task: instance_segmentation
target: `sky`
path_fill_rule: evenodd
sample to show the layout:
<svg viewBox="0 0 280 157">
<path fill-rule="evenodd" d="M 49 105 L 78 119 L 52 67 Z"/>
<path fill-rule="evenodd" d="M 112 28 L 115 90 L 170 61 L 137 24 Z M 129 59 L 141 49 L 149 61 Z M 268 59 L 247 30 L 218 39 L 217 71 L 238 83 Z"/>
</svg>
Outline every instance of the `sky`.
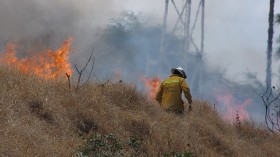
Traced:
<svg viewBox="0 0 280 157">
<path fill-rule="evenodd" d="M 264 82 L 265 78 L 266 58 L 268 21 L 269 1 L 265 0 L 212 0 L 210 1 L 206 0 L 205 9 L 205 49 L 206 61 L 211 68 L 225 71 L 226 77 L 236 81 L 244 81 L 244 73 L 247 72 L 255 73 L 257 75 L 258 79 Z M 124 9 L 136 11 L 151 15 L 155 18 L 154 22 L 162 23 L 165 0 L 159 0 L 151 2 L 150 0 L 133 1 L 131 0 L 118 0 L 122 2 L 122 6 Z M 171 4 L 169 7 L 170 8 L 168 18 L 170 22 L 168 27 L 172 27 L 174 24 L 171 19 L 177 19 L 176 13 Z M 273 72 L 277 74 L 279 73 L 279 65 L 277 60 L 273 60 Z M 198 5 L 198 1 L 193 1 L 192 14 L 194 15 Z M 278 0 L 275 3 L 275 13 L 280 13 L 280 6 Z M 274 37 L 279 36 L 280 26 L 276 25 L 274 30 L 275 32 Z M 175 1 L 179 7 L 183 3 L 180 0 Z M 277 83 L 278 78 L 274 78 L 274 83 Z M 275 44 L 275 43 L 276 38 L 273 39 Z M 278 46 L 274 44 L 274 48 Z"/>
</svg>

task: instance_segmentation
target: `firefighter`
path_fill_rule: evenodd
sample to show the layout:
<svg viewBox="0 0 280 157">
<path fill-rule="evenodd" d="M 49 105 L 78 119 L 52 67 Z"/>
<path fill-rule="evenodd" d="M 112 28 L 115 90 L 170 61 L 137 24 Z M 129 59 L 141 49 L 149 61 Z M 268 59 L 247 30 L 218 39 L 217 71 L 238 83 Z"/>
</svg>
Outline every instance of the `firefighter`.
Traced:
<svg viewBox="0 0 280 157">
<path fill-rule="evenodd" d="M 172 112 L 178 114 L 183 114 L 184 112 L 184 102 L 182 99 L 182 93 L 183 91 L 184 95 L 188 102 L 189 106 L 189 111 L 193 110 L 192 109 L 192 97 L 187 83 L 186 82 L 187 75 L 181 67 L 176 67 L 178 68 L 172 68 L 171 71 L 171 75 L 161 83 L 156 95 L 156 99 L 159 103 L 162 108 L 169 112 Z"/>
</svg>

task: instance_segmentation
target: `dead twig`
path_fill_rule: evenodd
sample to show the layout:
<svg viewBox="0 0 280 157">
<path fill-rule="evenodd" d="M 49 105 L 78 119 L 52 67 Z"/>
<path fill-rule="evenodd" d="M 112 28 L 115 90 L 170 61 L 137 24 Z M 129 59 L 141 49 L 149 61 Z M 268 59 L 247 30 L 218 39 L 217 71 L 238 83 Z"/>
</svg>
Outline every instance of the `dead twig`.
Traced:
<svg viewBox="0 0 280 157">
<path fill-rule="evenodd" d="M 76 64 L 74 65 L 76 70 L 78 74 L 78 78 L 76 88 L 76 92 L 86 84 L 87 84 L 92 74 L 95 61 L 95 57 L 93 57 L 94 50 L 94 46 L 91 53 L 91 54 L 87 62 L 84 67 L 80 70 L 78 68 Z M 83 83 L 81 85 L 81 81 L 83 74 L 90 62 L 92 63 L 90 71 L 90 75 L 89 73 L 87 80 Z"/>
<path fill-rule="evenodd" d="M 277 89 L 274 85 L 273 87 L 269 89 L 268 86 L 266 89 L 264 93 L 253 91 L 255 93 L 261 98 L 265 107 L 265 121 L 267 129 L 272 132 L 276 131 L 280 131 L 280 127 L 279 120 L 280 116 L 278 116 L 280 113 L 280 104 L 278 103 L 280 98 L 280 89 L 277 85 Z M 274 107 L 276 108 L 273 108 Z"/>
</svg>

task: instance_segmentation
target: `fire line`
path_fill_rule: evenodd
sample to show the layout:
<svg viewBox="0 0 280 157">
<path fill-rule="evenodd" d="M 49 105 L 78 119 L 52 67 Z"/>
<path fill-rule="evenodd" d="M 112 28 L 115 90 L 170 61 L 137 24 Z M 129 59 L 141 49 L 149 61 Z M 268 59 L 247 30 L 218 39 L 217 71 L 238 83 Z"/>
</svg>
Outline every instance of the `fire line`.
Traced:
<svg viewBox="0 0 280 157">
<path fill-rule="evenodd" d="M 69 53 L 71 52 L 71 48 L 72 38 L 67 38 L 60 47 L 59 49 L 55 50 L 55 51 L 50 49 L 46 50 L 42 50 L 41 52 L 32 53 L 32 55 L 30 56 L 25 57 L 21 58 L 18 58 L 17 55 L 18 54 L 22 55 L 22 52 L 17 52 L 16 49 L 19 46 L 13 43 L 8 43 L 1 54 L 0 59 L 1 63 L 18 68 L 21 71 L 27 74 L 32 74 L 36 76 L 45 78 L 46 79 L 53 79 L 60 78 L 65 76 L 65 73 L 72 74 L 73 72 L 71 65 L 69 61 Z"/>
</svg>

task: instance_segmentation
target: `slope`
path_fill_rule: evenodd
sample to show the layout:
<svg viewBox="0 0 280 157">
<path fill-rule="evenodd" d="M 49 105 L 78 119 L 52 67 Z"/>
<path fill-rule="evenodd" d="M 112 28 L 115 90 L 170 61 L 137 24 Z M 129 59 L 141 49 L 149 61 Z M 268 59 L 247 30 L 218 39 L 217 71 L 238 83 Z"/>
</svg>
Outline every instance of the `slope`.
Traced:
<svg viewBox="0 0 280 157">
<path fill-rule="evenodd" d="M 193 105 L 193 111 L 189 112 L 182 116 L 178 116 L 173 114 L 164 112 L 155 101 L 148 100 L 144 94 L 132 85 L 121 82 L 96 82 L 88 84 L 80 89 L 78 92 L 69 89 L 67 81 L 61 80 L 45 80 L 34 76 L 26 75 L 10 67 L 0 66 L 0 97 L 0 155 L 9 157 L 24 156 L 83 156 L 81 152 L 93 155 L 99 153 L 111 153 L 111 156 L 117 156 L 117 153 L 111 152 L 118 152 L 120 156 L 171 156 L 177 154 L 183 154 L 191 156 L 205 156 L 209 157 L 226 156 L 280 156 L 280 153 L 278 145 L 280 141 L 280 135 L 270 133 L 260 126 L 252 122 L 243 122 L 239 125 L 232 125 L 227 123 L 222 120 L 217 112 L 205 101 L 196 100 Z M 91 148 L 101 141 L 103 137 L 111 137 L 111 143 L 107 138 L 106 148 L 101 145 L 96 149 L 89 152 Z M 121 146 L 113 146 L 112 148 L 112 144 L 117 144 Z"/>
</svg>

